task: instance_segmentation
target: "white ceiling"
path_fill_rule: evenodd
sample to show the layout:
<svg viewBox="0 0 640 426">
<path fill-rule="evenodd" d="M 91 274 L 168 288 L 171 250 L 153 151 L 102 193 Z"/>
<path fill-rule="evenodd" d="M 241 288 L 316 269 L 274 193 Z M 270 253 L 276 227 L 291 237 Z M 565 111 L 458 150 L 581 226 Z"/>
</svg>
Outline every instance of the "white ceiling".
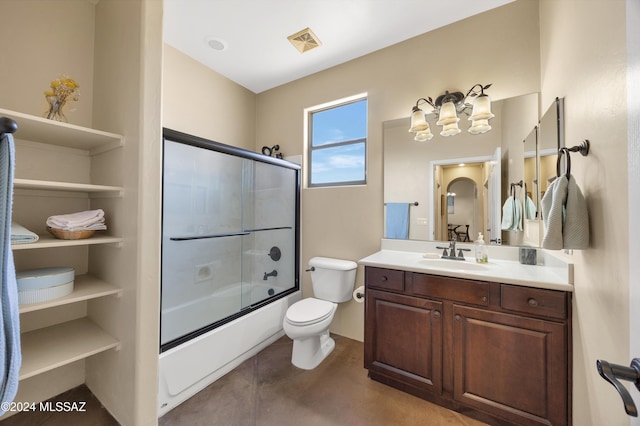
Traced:
<svg viewBox="0 0 640 426">
<path fill-rule="evenodd" d="M 201 63 L 252 91 L 258 93 L 345 62 L 410 38 L 515 0 L 164 0 L 164 34 L 165 42 Z M 306 27 L 310 28 L 323 44 L 319 47 L 301 54 L 286 38 Z M 206 42 L 212 38 L 222 41 L 226 48 L 221 51 L 212 49 Z"/>
</svg>

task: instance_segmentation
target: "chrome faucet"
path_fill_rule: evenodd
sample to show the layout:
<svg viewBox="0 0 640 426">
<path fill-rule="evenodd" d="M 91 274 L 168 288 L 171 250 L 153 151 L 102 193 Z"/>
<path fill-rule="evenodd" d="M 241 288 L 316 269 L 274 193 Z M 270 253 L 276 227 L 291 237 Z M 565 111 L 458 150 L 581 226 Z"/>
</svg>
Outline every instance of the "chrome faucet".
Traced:
<svg viewBox="0 0 640 426">
<path fill-rule="evenodd" d="M 267 280 L 269 276 L 270 277 L 276 277 L 278 275 L 277 270 L 273 270 L 272 272 L 268 273 L 265 272 L 264 275 L 263 280 Z"/>
</svg>

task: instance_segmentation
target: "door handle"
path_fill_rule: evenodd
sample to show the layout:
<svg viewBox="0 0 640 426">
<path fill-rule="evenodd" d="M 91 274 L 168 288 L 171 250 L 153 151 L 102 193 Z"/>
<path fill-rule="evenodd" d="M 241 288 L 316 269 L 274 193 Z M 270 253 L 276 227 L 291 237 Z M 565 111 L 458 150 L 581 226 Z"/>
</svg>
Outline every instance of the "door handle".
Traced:
<svg viewBox="0 0 640 426">
<path fill-rule="evenodd" d="M 630 394 L 624 385 L 617 379 L 620 379 L 633 382 L 640 391 L 640 358 L 634 358 L 631 363 L 630 367 L 613 364 L 603 360 L 597 360 L 597 369 L 600 375 L 606 380 L 613 385 L 623 399 L 625 411 L 629 416 L 638 417 L 638 412 L 635 404 Z"/>
</svg>

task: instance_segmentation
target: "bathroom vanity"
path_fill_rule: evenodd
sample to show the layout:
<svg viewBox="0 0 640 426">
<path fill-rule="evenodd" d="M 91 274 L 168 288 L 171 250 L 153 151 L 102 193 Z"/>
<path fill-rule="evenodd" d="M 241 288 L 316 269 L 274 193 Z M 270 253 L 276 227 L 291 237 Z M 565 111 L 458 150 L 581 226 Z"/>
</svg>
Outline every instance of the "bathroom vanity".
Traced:
<svg viewBox="0 0 640 426">
<path fill-rule="evenodd" d="M 438 259 L 425 259 L 421 253 L 384 250 L 359 261 L 365 266 L 365 366 L 369 371 L 370 378 L 491 424 L 536 425 L 571 425 L 571 265 L 548 266 L 524 265 L 512 260 L 493 260 L 485 269 L 476 263 Z"/>
</svg>

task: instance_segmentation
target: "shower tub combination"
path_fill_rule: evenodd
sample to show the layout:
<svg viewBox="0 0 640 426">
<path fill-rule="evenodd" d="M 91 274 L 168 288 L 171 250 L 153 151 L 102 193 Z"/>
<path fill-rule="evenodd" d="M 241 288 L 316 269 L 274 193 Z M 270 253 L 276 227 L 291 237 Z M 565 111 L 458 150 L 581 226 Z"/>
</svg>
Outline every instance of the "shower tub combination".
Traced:
<svg viewBox="0 0 640 426">
<path fill-rule="evenodd" d="M 300 169 L 298 165 L 170 130 L 164 128 L 161 311 L 158 414 L 164 414 L 282 336 L 282 324 L 287 308 L 300 298 L 299 282 L 299 217 Z"/>
</svg>

